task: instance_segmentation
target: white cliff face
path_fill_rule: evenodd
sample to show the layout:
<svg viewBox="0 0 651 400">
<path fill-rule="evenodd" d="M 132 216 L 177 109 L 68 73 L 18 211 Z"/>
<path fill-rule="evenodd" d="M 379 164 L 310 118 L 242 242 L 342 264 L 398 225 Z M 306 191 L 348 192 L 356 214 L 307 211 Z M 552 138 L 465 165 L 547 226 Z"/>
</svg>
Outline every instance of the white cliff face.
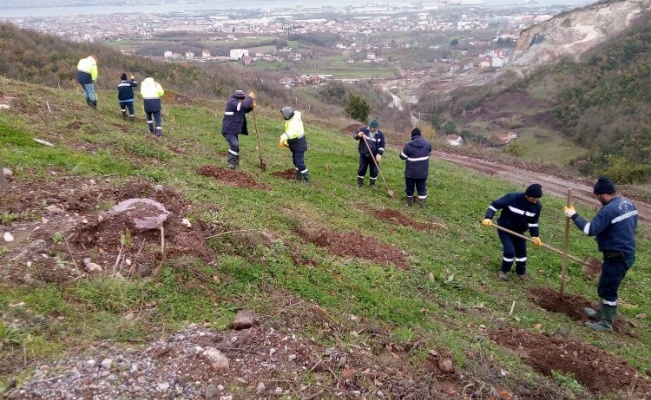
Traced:
<svg viewBox="0 0 651 400">
<path fill-rule="evenodd" d="M 605 4 L 597 4 L 569 13 L 561 14 L 543 23 L 534 26 L 522 32 L 511 62 L 511 66 L 524 67 L 536 67 L 555 62 L 561 57 L 571 57 L 576 61 L 586 51 L 604 42 L 610 37 L 619 33 L 632 25 L 638 16 L 651 10 L 651 0 L 624 0 Z"/>
</svg>

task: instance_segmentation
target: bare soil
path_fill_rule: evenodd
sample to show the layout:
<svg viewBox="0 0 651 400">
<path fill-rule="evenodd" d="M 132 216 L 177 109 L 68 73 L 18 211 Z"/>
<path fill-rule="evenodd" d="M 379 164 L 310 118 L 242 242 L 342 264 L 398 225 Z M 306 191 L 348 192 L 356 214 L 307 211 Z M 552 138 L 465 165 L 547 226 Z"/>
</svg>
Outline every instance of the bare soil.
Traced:
<svg viewBox="0 0 651 400">
<path fill-rule="evenodd" d="M 440 223 L 432 222 L 421 222 L 413 219 L 396 210 L 390 209 L 384 209 L 382 210 L 372 210 L 371 212 L 376 218 L 396 225 L 407 226 L 420 231 L 443 229 L 446 227 Z"/>
<path fill-rule="evenodd" d="M 544 375 L 551 376 L 553 371 L 571 375 L 593 395 L 605 395 L 618 392 L 631 392 L 635 398 L 643 399 L 651 397 L 651 384 L 624 360 L 617 359 L 604 351 L 584 342 L 570 340 L 558 335 L 529 332 L 523 329 L 509 328 L 498 331 L 490 332 L 490 339 L 500 345 L 511 349 L 525 362 Z"/>
<path fill-rule="evenodd" d="M 401 269 L 410 269 L 406 259 L 407 254 L 402 250 L 393 246 L 381 243 L 372 237 L 365 236 L 357 232 L 338 233 L 324 229 L 309 231 L 298 229 L 295 231 L 303 240 L 328 249 L 332 253 L 342 257 L 352 257 L 361 258 L 378 264 L 387 265 L 392 264 Z"/>
<path fill-rule="evenodd" d="M 233 186 L 245 188 L 250 188 L 264 190 L 268 190 L 270 186 L 259 182 L 245 172 L 223 168 L 212 166 L 202 166 L 197 169 L 197 174 L 214 178 L 223 183 Z"/>
<path fill-rule="evenodd" d="M 273 172 L 272 175 L 283 179 L 290 180 L 295 180 L 296 178 L 296 169 L 292 168 L 286 170 Z"/>
</svg>

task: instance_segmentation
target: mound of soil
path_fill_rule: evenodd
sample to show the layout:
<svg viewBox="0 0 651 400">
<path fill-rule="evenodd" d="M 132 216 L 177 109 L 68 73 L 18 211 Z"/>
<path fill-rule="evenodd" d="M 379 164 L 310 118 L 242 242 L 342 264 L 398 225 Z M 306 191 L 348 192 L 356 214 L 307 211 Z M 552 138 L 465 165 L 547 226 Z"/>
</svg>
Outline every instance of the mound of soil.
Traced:
<svg viewBox="0 0 651 400">
<path fill-rule="evenodd" d="M 384 265 L 393 264 L 402 269 L 408 270 L 409 266 L 406 260 L 406 253 L 399 248 L 389 245 L 384 244 L 371 237 L 365 236 L 355 232 L 339 233 L 323 229 L 309 232 L 298 228 L 295 232 L 304 240 L 318 246 L 326 248 L 331 252 L 342 257 L 353 257 L 365 259 L 375 263 Z"/>
<path fill-rule="evenodd" d="M 588 299 L 582 296 L 564 294 L 561 298 L 560 293 L 545 287 L 534 287 L 529 290 L 528 297 L 542 308 L 551 312 L 565 314 L 573 320 L 583 323 L 588 321 L 592 322 L 582 310 L 587 307 L 595 309 L 600 308 Z M 613 331 L 635 337 L 635 333 L 630 327 L 628 323 L 620 314 L 613 325 Z"/>
<path fill-rule="evenodd" d="M 424 231 L 429 230 L 434 230 L 439 229 L 443 227 L 443 225 L 435 223 L 430 223 L 420 222 L 412 219 L 406 216 L 398 211 L 391 209 L 385 209 L 383 210 L 375 210 L 371 211 L 374 216 L 379 219 L 394 224 L 411 227 L 416 230 Z"/>
<path fill-rule="evenodd" d="M 25 182 L 19 181 L 13 182 L 11 191 L 0 193 L 0 200 L 10 214 L 15 218 L 10 225 L 0 226 L 2 230 L 14 232 L 15 240 L 8 247 L 8 251 L 0 256 L 0 276 L 12 281 L 29 282 L 35 278 L 47 282 L 64 283 L 89 273 L 108 273 L 119 272 L 123 275 L 139 274 L 145 276 L 151 272 L 153 267 L 159 264 L 162 258 L 197 257 L 208 263 L 215 260 L 214 252 L 204 244 L 204 234 L 200 223 L 191 224 L 182 220 L 190 215 L 192 208 L 183 195 L 170 188 L 154 185 L 138 178 L 116 184 L 109 180 L 101 181 L 80 177 L 63 177 L 52 181 Z M 132 198 L 147 198 L 159 202 L 171 213 L 163 225 L 163 239 L 160 230 L 139 230 L 134 227 L 134 218 L 148 216 L 149 211 L 142 209 L 142 215 L 108 214 L 97 210 Z M 164 244 L 164 255 L 160 250 Z"/>
<path fill-rule="evenodd" d="M 552 370 L 571 375 L 584 387 L 591 393 L 597 395 L 605 395 L 618 392 L 634 393 L 636 398 L 649 398 L 651 394 L 651 384 L 625 361 L 617 359 L 606 352 L 584 342 L 573 341 L 557 335 L 553 336 L 528 332 L 523 329 L 508 328 L 490 333 L 491 340 L 516 352 L 524 362 L 530 365 L 537 371 L 548 376 L 552 376 Z"/>
<path fill-rule="evenodd" d="M 223 183 L 233 186 L 245 188 L 250 188 L 264 190 L 268 190 L 269 186 L 265 184 L 258 182 L 248 174 L 244 172 L 212 166 L 203 166 L 196 169 L 197 174 L 209 177 L 212 177 Z"/>
<path fill-rule="evenodd" d="M 272 175 L 283 179 L 290 180 L 295 180 L 296 178 L 296 169 L 291 168 L 293 169 L 289 169 L 281 171 L 273 172 Z"/>
</svg>

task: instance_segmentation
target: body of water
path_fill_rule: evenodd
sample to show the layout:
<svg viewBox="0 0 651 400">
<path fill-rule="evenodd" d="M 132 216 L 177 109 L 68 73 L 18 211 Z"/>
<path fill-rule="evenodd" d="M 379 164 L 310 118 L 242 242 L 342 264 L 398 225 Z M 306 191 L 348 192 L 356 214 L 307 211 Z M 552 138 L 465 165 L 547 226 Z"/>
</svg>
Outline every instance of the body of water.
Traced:
<svg viewBox="0 0 651 400">
<path fill-rule="evenodd" d="M 303 8 L 310 8 L 322 6 L 329 6 L 337 8 L 342 8 L 348 6 L 360 6 L 374 3 L 367 0 L 323 0 L 243 0 L 236 2 L 222 0 L 203 2 L 184 2 L 160 4 L 99 5 L 85 6 L 66 6 L 34 7 L 14 7 L 16 3 L 5 0 L 0 0 L 0 18 L 8 18 L 47 17 L 65 15 L 89 15 L 153 13 L 196 12 L 222 12 L 237 9 L 260 9 L 265 11 L 283 9 L 294 11 Z M 558 4 L 579 5 L 587 4 L 586 0 L 538 0 L 537 4 L 526 4 L 530 6 L 538 6 Z M 508 0 L 495 1 L 485 0 L 483 6 L 500 5 L 508 6 Z M 513 0 L 512 6 L 521 5 L 522 1 Z"/>
</svg>

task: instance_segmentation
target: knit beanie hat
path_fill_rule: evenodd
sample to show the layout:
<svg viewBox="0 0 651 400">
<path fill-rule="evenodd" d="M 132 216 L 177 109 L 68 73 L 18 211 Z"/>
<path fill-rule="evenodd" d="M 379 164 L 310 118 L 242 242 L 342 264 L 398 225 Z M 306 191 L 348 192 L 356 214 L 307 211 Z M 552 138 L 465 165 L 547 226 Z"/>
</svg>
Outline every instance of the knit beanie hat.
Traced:
<svg viewBox="0 0 651 400">
<path fill-rule="evenodd" d="M 239 100 L 242 100 L 246 98 L 245 94 L 243 90 L 236 90 L 234 94 L 234 97 Z"/>
<path fill-rule="evenodd" d="M 543 194 L 542 192 L 542 188 L 540 184 L 535 183 L 528 186 L 525 192 L 525 195 L 529 197 L 536 198 L 541 198 Z"/>
<path fill-rule="evenodd" d="M 126 73 L 122 73 L 121 78 L 120 76 L 121 80 L 127 80 L 127 75 Z"/>
<path fill-rule="evenodd" d="M 378 128 L 379 126 L 379 125 L 378 121 L 374 119 L 374 121 L 373 119 L 369 125 L 370 128 Z"/>
<path fill-rule="evenodd" d="M 414 138 L 414 137 L 422 135 L 421 134 L 421 130 L 420 132 L 419 128 L 414 128 L 411 132 L 411 137 Z"/>
<path fill-rule="evenodd" d="M 605 194 L 612 194 L 616 192 L 616 188 L 612 181 L 608 178 L 603 176 L 599 177 L 597 182 L 594 186 L 594 195 Z"/>
</svg>

